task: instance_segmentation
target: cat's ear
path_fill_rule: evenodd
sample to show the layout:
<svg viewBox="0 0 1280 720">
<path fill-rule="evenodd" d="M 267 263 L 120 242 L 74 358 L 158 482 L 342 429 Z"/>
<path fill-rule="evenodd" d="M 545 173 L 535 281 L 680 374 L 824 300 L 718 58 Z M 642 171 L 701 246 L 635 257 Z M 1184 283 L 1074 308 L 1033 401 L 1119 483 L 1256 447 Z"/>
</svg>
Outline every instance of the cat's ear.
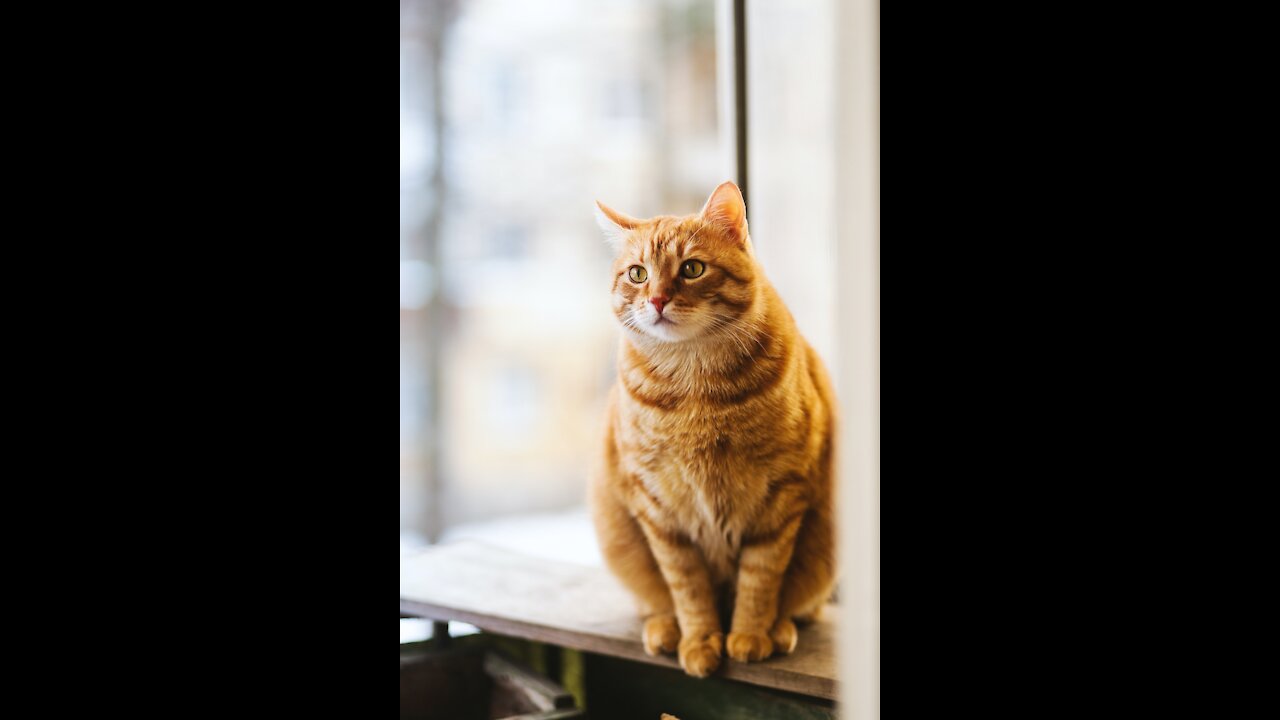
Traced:
<svg viewBox="0 0 1280 720">
<path fill-rule="evenodd" d="M 743 198 L 737 185 L 731 181 L 726 181 L 716 188 L 707 201 L 701 212 L 701 217 L 705 220 L 713 223 L 740 242 L 745 242 L 748 232 Z"/>
<path fill-rule="evenodd" d="M 615 251 L 620 250 L 625 243 L 630 231 L 639 225 L 641 221 L 614 210 L 596 200 L 597 210 L 595 214 L 597 222 L 604 234 L 606 240 Z"/>
</svg>

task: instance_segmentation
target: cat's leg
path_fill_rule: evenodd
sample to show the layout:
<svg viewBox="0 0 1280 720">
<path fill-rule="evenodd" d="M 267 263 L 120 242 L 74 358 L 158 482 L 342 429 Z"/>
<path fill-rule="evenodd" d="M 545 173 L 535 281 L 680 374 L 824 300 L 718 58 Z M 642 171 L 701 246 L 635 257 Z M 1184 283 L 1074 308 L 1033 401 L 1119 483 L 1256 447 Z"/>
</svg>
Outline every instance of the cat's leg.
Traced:
<svg viewBox="0 0 1280 720">
<path fill-rule="evenodd" d="M 682 636 L 678 645 L 678 655 L 681 666 L 690 676 L 705 677 L 718 668 L 723 648 L 723 634 L 715 604 L 715 596 L 708 569 L 700 551 L 689 538 L 677 531 L 673 531 L 641 512 L 636 516 L 671 593 L 677 622 Z"/>
<path fill-rule="evenodd" d="M 770 634 L 776 650 L 787 654 L 794 650 L 798 637 L 794 620 L 803 624 L 818 619 L 833 590 L 836 574 L 835 542 L 832 509 L 829 503 L 821 508 L 816 508 L 807 516 L 799 534 L 789 567 L 783 581 L 778 610 L 778 618 Z"/>
<path fill-rule="evenodd" d="M 779 599 L 784 577 L 793 555 L 801 528 L 806 516 L 806 507 L 793 505 L 789 512 L 776 512 L 777 520 L 743 539 L 739 557 L 736 598 L 731 630 L 727 640 L 727 651 L 730 657 L 742 662 L 763 660 L 773 654 L 775 642 L 770 635 L 779 616 Z"/>
<path fill-rule="evenodd" d="M 675 653 L 681 637 L 670 592 L 640 526 L 614 494 L 607 489 L 607 477 L 601 477 L 592 485 L 591 500 L 594 520 L 603 558 L 615 575 L 639 600 L 644 624 L 642 639 L 646 653 L 653 656 L 660 652 Z"/>
</svg>

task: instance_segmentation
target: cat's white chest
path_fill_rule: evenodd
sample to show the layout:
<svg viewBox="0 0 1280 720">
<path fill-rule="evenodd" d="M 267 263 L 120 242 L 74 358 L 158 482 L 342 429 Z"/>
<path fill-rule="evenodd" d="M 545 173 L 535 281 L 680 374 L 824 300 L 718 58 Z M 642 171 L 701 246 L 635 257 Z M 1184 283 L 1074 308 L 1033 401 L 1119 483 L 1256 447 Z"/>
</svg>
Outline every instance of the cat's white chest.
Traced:
<svg viewBox="0 0 1280 720">
<path fill-rule="evenodd" d="M 708 524 L 699 524 L 698 531 L 694 533 L 693 541 L 698 545 L 706 562 L 713 584 L 718 585 L 729 581 L 734 577 L 740 546 L 740 539 Z"/>
<path fill-rule="evenodd" d="M 708 491 L 705 487 L 694 486 L 689 489 L 695 499 L 696 515 L 690 522 L 690 537 L 700 549 L 709 569 L 713 584 L 719 584 L 731 580 L 735 574 L 742 537 L 742 523 L 732 504 L 726 502 L 725 494 Z"/>
</svg>

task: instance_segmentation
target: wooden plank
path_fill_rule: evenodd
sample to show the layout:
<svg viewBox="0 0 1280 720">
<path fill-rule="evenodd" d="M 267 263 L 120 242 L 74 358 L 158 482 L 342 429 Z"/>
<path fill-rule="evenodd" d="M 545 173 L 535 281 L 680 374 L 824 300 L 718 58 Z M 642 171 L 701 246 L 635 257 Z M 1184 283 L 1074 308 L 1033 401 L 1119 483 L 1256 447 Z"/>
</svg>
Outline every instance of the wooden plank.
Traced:
<svg viewBox="0 0 1280 720">
<path fill-rule="evenodd" d="M 573 696 L 564 689 L 530 669 L 508 659 L 495 652 L 486 653 L 484 666 L 486 673 L 494 680 L 495 684 L 501 684 L 517 692 L 540 711 L 573 709 L 575 701 Z"/>
<path fill-rule="evenodd" d="M 641 625 L 633 598 L 606 570 L 528 557 L 470 541 L 434 547 L 400 559 L 401 615 L 467 622 L 487 631 L 657 665 L 679 668 L 673 656 L 648 657 L 640 642 Z M 738 663 L 726 657 L 716 675 L 741 682 L 833 700 L 837 697 L 834 611 L 823 620 L 801 629 L 797 652 L 758 663 Z"/>
</svg>

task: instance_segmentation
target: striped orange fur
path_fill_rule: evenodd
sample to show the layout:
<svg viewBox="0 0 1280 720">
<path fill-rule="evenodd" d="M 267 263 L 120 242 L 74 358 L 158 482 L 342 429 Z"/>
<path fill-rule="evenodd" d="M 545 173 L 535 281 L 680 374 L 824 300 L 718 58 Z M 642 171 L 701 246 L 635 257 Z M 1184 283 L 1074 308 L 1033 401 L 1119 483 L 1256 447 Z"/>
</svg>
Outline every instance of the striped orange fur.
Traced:
<svg viewBox="0 0 1280 720">
<path fill-rule="evenodd" d="M 686 673 L 701 677 L 716 670 L 724 652 L 737 661 L 758 661 L 797 646 L 796 620 L 814 616 L 829 598 L 835 578 L 832 470 L 835 402 L 827 372 L 763 272 L 752 251 L 741 192 L 728 181 L 716 189 L 700 213 L 683 217 L 660 216 L 641 221 L 600 205 L 599 221 L 617 251 L 612 280 L 613 311 L 623 326 L 618 361 L 618 379 L 610 395 L 602 460 L 592 479 L 590 497 L 596 529 L 607 565 L 639 599 L 645 620 L 642 639 L 647 653 L 676 652 Z"/>
</svg>

